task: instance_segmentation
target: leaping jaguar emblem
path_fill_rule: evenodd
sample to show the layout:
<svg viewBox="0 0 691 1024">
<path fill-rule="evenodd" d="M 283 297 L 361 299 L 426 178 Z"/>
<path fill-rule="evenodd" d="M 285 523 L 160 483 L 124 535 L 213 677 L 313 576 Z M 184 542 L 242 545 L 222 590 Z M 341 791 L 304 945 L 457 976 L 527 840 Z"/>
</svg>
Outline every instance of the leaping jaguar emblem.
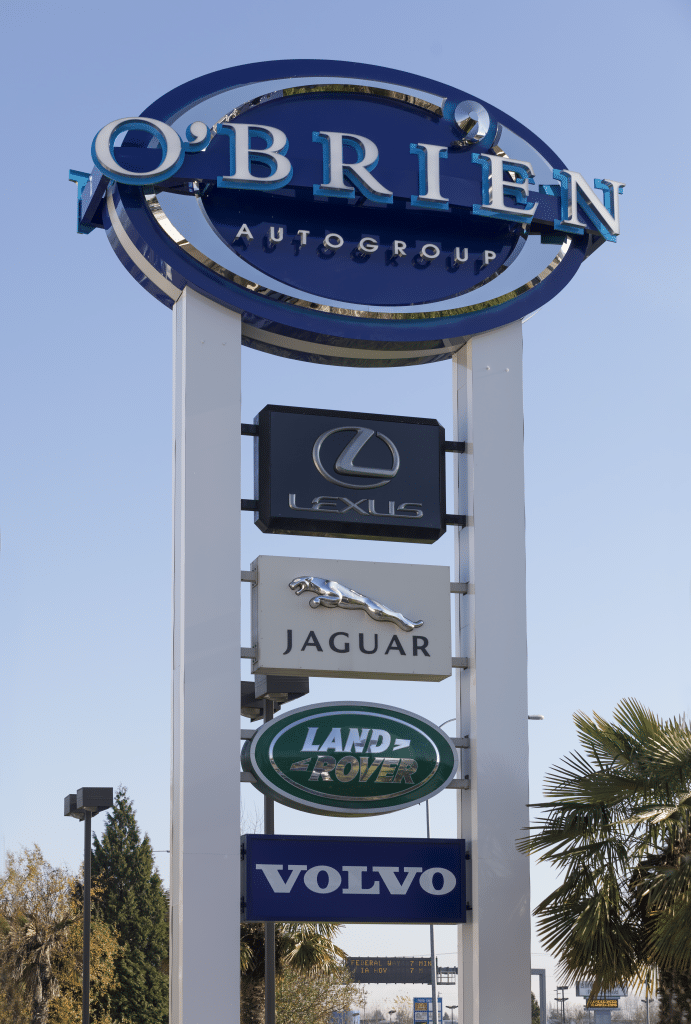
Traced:
<svg viewBox="0 0 691 1024">
<path fill-rule="evenodd" d="M 364 611 L 374 620 L 391 622 L 408 632 L 423 625 L 424 620 L 414 621 L 409 619 L 401 613 L 394 610 L 366 595 L 359 593 L 336 581 L 312 576 L 304 576 L 293 579 L 289 584 L 290 589 L 299 595 L 306 591 L 313 592 L 316 596 L 311 598 L 309 603 L 312 608 L 322 606 L 327 608 L 360 609 Z"/>
</svg>

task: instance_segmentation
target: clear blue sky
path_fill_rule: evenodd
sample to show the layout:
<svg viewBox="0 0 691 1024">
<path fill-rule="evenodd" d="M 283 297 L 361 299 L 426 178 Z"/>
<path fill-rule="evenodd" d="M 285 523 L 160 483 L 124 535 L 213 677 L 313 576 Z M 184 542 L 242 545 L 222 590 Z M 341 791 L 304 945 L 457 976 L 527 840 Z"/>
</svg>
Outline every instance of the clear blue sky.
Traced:
<svg viewBox="0 0 691 1024">
<path fill-rule="evenodd" d="M 171 315 L 124 273 L 102 232 L 75 233 L 76 187 L 67 181 L 69 167 L 90 171 L 90 144 L 97 130 L 115 117 L 133 115 L 180 82 L 238 62 L 297 57 L 346 59 L 405 69 L 467 89 L 521 120 L 585 177 L 610 176 L 628 183 L 621 201 L 622 237 L 598 250 L 564 291 L 525 326 L 525 428 L 530 707 L 546 719 L 531 725 L 531 794 L 539 800 L 544 771 L 574 745 L 573 711 L 608 713 L 625 696 L 638 697 L 663 716 L 688 712 L 691 557 L 689 536 L 691 431 L 687 209 L 690 12 L 686 1 L 553 3 L 381 2 L 221 4 L 121 4 L 80 8 L 25 0 L 5 5 L 3 37 L 5 180 L 3 231 L 2 489 L 2 727 L 0 831 L 5 850 L 38 841 L 49 860 L 79 866 L 82 830 L 62 815 L 62 798 L 80 786 L 125 783 L 156 849 L 168 848 L 171 529 Z M 244 350 L 243 397 L 246 421 L 266 403 L 317 404 L 316 395 L 333 394 L 335 407 L 439 417 L 450 428 L 450 364 L 388 370 L 317 367 Z M 243 516 L 244 565 L 259 553 L 319 553 L 350 558 L 451 563 L 450 537 L 431 547 L 265 537 Z M 347 928 L 342 942 L 352 954 L 427 954 L 425 929 Z M 454 713 L 452 682 L 419 686 L 382 683 L 380 697 L 441 722 Z M 346 824 L 279 809 L 277 830 L 348 832 Z M 379 819 L 379 834 L 422 835 L 423 808 Z M 433 834 L 453 835 L 453 797 L 445 794 L 432 804 Z M 533 878 L 536 900 L 550 891 L 555 879 L 539 868 Z M 339 685 L 327 680 L 313 684 L 314 699 L 333 699 Z M 455 952 L 453 929 L 440 929 L 439 952 Z M 247 440 L 244 494 L 251 496 L 251 444 Z M 533 966 L 550 965 L 535 943 Z"/>
</svg>

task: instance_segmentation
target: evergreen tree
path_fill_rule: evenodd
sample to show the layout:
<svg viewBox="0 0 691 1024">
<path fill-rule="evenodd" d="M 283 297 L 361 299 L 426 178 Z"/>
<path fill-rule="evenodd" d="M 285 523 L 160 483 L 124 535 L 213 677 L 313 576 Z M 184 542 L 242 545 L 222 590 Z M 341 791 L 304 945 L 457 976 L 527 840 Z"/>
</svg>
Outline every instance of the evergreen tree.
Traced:
<svg viewBox="0 0 691 1024">
<path fill-rule="evenodd" d="M 531 1024 L 540 1024 L 540 1007 L 535 995 L 531 991 Z"/>
<path fill-rule="evenodd" d="M 116 966 L 116 985 L 108 994 L 108 1009 L 113 1020 L 127 1020 L 133 1024 L 166 1024 L 168 1017 L 168 902 L 161 878 L 155 867 L 152 849 L 148 834 L 141 838 L 132 802 L 127 796 L 126 787 L 120 787 L 116 795 L 113 809 L 107 814 L 101 841 L 94 835 L 92 870 L 101 890 L 97 913 L 117 936 L 120 948 Z"/>
</svg>

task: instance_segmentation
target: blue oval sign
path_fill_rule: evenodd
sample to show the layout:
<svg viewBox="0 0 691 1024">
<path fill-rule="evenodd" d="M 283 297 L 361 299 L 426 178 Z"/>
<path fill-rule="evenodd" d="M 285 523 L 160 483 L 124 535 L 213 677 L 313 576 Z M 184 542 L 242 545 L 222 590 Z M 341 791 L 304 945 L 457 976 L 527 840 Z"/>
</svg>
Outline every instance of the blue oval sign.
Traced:
<svg viewBox="0 0 691 1024">
<path fill-rule="evenodd" d="M 520 319 L 555 295 L 602 240 L 617 240 L 622 182 L 604 178 L 589 184 L 519 122 L 467 93 L 428 79 L 383 68 L 332 61 L 285 61 L 250 65 L 210 74 L 171 91 L 138 116 L 111 121 L 93 139 L 93 174 L 80 176 L 80 231 L 103 225 L 119 257 L 140 283 L 170 307 L 187 284 L 243 315 L 244 342 L 270 352 L 348 365 L 400 365 L 446 358 L 471 335 Z"/>
</svg>

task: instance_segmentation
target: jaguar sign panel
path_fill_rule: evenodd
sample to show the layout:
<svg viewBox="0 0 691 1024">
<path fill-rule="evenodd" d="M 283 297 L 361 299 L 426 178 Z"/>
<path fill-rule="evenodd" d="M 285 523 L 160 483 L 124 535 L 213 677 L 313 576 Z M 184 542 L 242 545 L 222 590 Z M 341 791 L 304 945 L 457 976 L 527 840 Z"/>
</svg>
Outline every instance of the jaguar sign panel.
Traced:
<svg viewBox="0 0 691 1024">
<path fill-rule="evenodd" d="M 293 808 L 333 816 L 366 816 L 386 813 L 419 803 L 442 791 L 455 776 L 458 765 L 458 755 L 454 744 L 444 732 L 432 723 L 412 713 L 388 706 L 334 702 L 302 708 L 282 715 L 261 726 L 243 746 L 242 767 L 253 775 L 255 784 L 260 791 Z"/>
<path fill-rule="evenodd" d="M 444 430 L 436 420 L 277 406 L 266 406 L 256 417 L 258 436 L 255 450 L 258 509 L 254 521 L 263 532 L 270 532 L 429 542 L 437 540 L 445 530 L 445 493 Z"/>
<path fill-rule="evenodd" d="M 247 921 L 285 921 L 453 924 L 465 922 L 466 917 L 466 872 L 464 840 L 364 839 L 345 837 L 253 835 L 242 836 L 243 919 Z"/>
<path fill-rule="evenodd" d="M 449 568 L 437 566 L 278 556 L 259 556 L 252 565 L 255 576 L 252 592 L 253 670 L 255 674 L 399 679 L 442 680 L 451 674 L 451 629 Z"/>
<path fill-rule="evenodd" d="M 470 336 L 522 318 L 556 295 L 597 246 L 618 236 L 621 182 L 604 176 L 589 183 L 516 119 L 473 95 L 447 84 L 387 68 L 336 61 L 298 60 L 252 64 L 207 74 L 172 90 L 137 115 L 119 117 L 98 130 L 92 144 L 93 171 L 71 173 L 79 185 L 79 231 L 104 227 L 119 258 L 140 283 L 165 304 L 172 307 L 186 285 L 243 315 L 245 343 L 269 352 L 346 365 L 400 365 L 445 359 Z"/>
</svg>

